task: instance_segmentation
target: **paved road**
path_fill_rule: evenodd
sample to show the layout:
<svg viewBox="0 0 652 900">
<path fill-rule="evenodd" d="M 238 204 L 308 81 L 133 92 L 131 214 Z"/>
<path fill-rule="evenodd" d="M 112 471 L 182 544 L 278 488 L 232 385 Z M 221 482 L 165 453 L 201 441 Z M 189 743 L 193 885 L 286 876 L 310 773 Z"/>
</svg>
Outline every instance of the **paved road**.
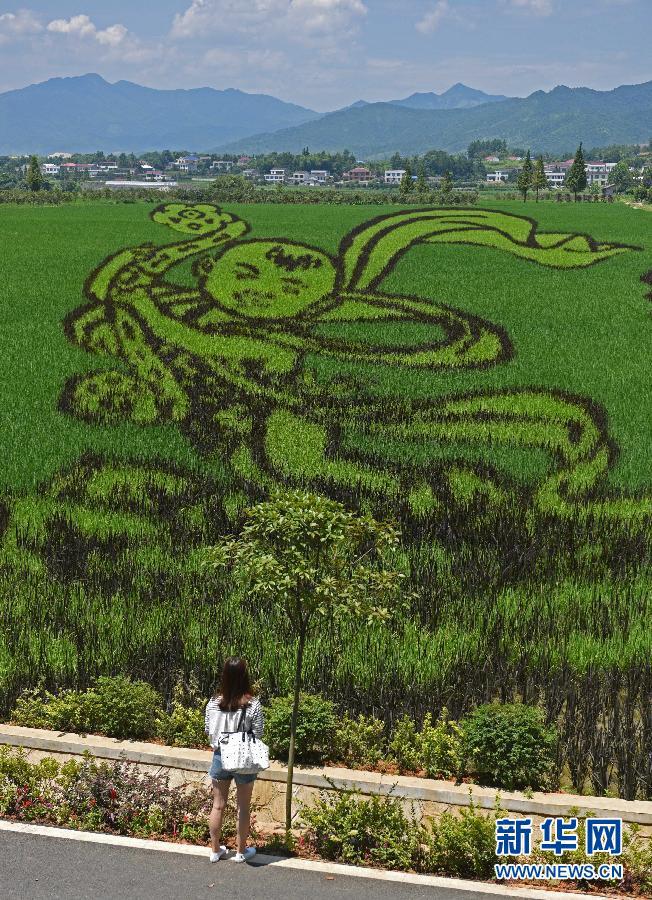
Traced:
<svg viewBox="0 0 652 900">
<path fill-rule="evenodd" d="M 213 865 L 198 857 L 80 842 L 72 840 L 0 831 L 0 897 L 4 900 L 142 900 L 289 900 L 334 900 L 462 900 L 487 900 L 487 895 L 429 887 L 425 888 L 357 877 L 336 876 L 265 866 L 237 865 L 225 860 Z"/>
</svg>

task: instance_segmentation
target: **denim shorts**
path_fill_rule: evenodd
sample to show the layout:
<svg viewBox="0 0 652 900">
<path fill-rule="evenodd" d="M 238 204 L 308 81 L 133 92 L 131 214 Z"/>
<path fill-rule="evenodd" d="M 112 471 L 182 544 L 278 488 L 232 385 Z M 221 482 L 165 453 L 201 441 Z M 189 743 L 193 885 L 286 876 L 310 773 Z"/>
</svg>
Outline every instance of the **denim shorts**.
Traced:
<svg viewBox="0 0 652 900">
<path fill-rule="evenodd" d="M 219 750 L 215 750 L 213 754 L 213 760 L 208 774 L 213 780 L 224 781 L 229 781 L 234 778 L 236 785 L 250 784 L 255 781 L 257 777 L 256 773 L 248 774 L 234 772 L 224 769 L 222 765 L 221 754 Z"/>
</svg>

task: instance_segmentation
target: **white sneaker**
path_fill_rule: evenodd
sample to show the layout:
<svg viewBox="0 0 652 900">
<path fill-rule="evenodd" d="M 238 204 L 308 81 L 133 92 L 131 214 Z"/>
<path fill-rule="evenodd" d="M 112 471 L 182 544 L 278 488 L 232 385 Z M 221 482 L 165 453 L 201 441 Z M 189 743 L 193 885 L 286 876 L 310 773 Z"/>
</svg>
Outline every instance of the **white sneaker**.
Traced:
<svg viewBox="0 0 652 900">
<path fill-rule="evenodd" d="M 210 856 L 210 863 L 215 863 L 224 857 L 227 853 L 227 849 L 225 845 L 220 845 L 220 851 L 216 852 L 211 851 Z"/>
<path fill-rule="evenodd" d="M 256 853 L 256 847 L 249 847 L 245 849 L 244 853 L 236 853 L 230 860 L 236 863 L 243 863 L 253 857 Z"/>
</svg>

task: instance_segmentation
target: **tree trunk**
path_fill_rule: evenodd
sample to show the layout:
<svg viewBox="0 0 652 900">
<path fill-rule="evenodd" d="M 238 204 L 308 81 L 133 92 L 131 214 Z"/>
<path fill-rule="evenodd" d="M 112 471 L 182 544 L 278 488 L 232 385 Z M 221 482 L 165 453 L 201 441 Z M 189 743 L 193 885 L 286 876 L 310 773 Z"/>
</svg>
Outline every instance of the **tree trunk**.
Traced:
<svg viewBox="0 0 652 900">
<path fill-rule="evenodd" d="M 290 727 L 290 738 L 286 790 L 286 836 L 288 839 L 290 835 L 292 816 L 292 799 L 293 775 L 295 752 L 295 740 L 298 715 L 303 657 L 306 635 L 306 625 L 302 623 L 299 636 L 296 661 L 293 706 Z"/>
</svg>

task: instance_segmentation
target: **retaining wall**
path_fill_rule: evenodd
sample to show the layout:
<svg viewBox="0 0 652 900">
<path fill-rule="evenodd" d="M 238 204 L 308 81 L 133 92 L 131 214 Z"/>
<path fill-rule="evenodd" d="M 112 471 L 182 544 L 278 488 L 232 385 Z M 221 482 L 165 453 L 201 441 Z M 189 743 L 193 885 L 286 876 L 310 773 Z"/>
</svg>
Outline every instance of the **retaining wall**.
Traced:
<svg viewBox="0 0 652 900">
<path fill-rule="evenodd" d="M 122 759 L 137 763 L 142 767 L 163 770 L 169 775 L 171 784 L 204 783 L 208 786 L 207 772 L 211 759 L 210 751 L 169 747 L 151 743 L 115 739 L 92 735 L 86 736 L 0 724 L 0 745 L 22 746 L 33 761 L 49 755 L 62 760 L 79 757 L 88 750 L 97 759 L 111 760 Z M 331 767 L 300 767 L 294 769 L 293 807 L 296 816 L 302 804 L 314 801 L 320 790 L 355 789 L 366 795 L 390 793 L 401 798 L 408 809 L 413 809 L 417 817 L 435 817 L 445 810 L 454 810 L 470 805 L 471 797 L 468 785 L 455 785 L 450 782 Z M 641 836 L 652 839 L 652 802 L 554 793 L 532 793 L 508 792 L 472 785 L 472 802 L 478 807 L 492 809 L 499 792 L 501 808 L 517 815 L 530 816 L 536 821 L 548 816 L 565 816 L 572 809 L 602 817 L 620 817 L 625 822 L 639 825 Z M 286 768 L 279 763 L 274 763 L 257 779 L 254 795 L 258 823 L 274 827 L 284 821 Z"/>
</svg>

